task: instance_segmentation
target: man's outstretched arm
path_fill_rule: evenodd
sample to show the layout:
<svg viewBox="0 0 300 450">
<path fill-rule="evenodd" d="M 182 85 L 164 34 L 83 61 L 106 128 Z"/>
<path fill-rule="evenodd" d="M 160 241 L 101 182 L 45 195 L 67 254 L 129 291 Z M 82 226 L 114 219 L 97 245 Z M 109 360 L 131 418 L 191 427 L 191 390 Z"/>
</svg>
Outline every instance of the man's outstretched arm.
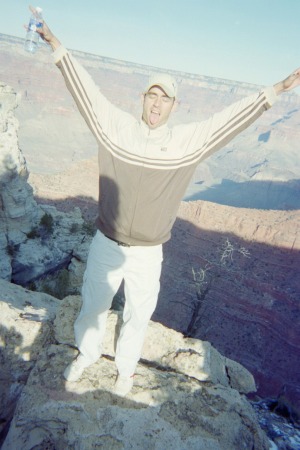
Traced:
<svg viewBox="0 0 300 450">
<path fill-rule="evenodd" d="M 274 84 L 274 89 L 277 95 L 278 95 L 282 93 L 293 89 L 300 86 L 300 68 L 299 68 L 294 71 L 286 78 L 278 83 Z"/>
</svg>

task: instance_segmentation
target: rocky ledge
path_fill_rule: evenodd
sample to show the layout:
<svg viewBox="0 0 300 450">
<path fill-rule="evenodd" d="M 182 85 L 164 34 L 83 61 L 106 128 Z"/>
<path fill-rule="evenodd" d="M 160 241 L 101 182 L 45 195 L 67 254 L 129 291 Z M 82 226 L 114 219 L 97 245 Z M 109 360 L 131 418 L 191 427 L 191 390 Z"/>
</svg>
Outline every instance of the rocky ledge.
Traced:
<svg viewBox="0 0 300 450">
<path fill-rule="evenodd" d="M 253 376 L 239 364 L 222 356 L 209 343 L 194 339 L 186 339 L 181 334 L 154 322 L 150 323 L 142 356 L 136 372 L 133 390 L 125 399 L 117 396 L 112 392 L 116 373 L 114 362 L 114 347 L 121 320 L 120 313 L 110 311 L 103 356 L 99 361 L 88 368 L 77 383 L 65 382 L 62 375 L 65 366 L 76 354 L 74 347 L 73 323 L 81 304 L 80 296 L 68 296 L 61 302 L 42 293 L 34 293 L 0 279 L 0 321 L 2 346 L 1 361 L 2 378 L 1 389 L 1 424 L 2 450 L 20 449 L 24 450 L 41 449 L 73 449 L 88 450 L 92 448 L 127 449 L 230 450 L 250 449 L 263 450 L 269 448 L 269 442 L 258 423 L 254 412 L 244 394 L 255 389 Z"/>
</svg>

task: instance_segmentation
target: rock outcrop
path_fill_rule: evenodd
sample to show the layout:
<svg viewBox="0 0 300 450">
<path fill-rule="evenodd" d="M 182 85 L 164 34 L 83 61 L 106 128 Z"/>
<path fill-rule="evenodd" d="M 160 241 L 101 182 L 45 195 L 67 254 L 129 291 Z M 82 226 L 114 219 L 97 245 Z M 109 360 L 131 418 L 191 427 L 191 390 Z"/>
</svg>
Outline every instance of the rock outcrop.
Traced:
<svg viewBox="0 0 300 450">
<path fill-rule="evenodd" d="M 33 198 L 31 186 L 27 183 L 28 173 L 25 160 L 19 148 L 17 131 L 18 123 L 14 111 L 18 104 L 17 96 L 13 89 L 0 82 L 0 103 L 1 107 L 0 122 L 0 221 L 0 250 L 1 254 L 0 265 L 0 277 L 10 280 L 12 275 L 12 267 L 11 263 L 13 254 L 17 246 L 24 241 L 24 237 L 32 228 L 34 223 L 37 219 L 38 210 L 36 202 Z"/>
<path fill-rule="evenodd" d="M 61 302 L 44 294 L 27 291 L 0 279 L 0 322 L 3 333 L 1 364 L 3 387 L 1 394 L 2 414 L 1 418 L 3 443 L 2 450 L 20 449 L 29 450 L 35 448 L 88 450 L 92 448 L 127 449 L 153 448 L 159 450 L 169 449 L 238 450 L 242 448 L 260 450 L 269 449 L 268 441 L 258 424 L 254 411 L 242 393 L 254 389 L 253 377 L 245 368 L 221 355 L 208 343 L 193 339 L 186 339 L 180 334 L 157 323 L 150 322 L 141 362 L 138 366 L 133 391 L 125 398 L 120 398 L 113 394 L 113 386 L 116 374 L 114 359 L 115 338 L 119 330 L 121 314 L 111 311 L 109 316 L 103 357 L 85 371 L 78 383 L 63 382 L 62 374 L 66 365 L 75 355 L 72 325 L 80 307 L 81 297 L 67 297 Z M 12 414 L 13 420 L 6 436 Z"/>
<path fill-rule="evenodd" d="M 18 284 L 27 284 L 46 274 L 56 270 L 60 267 L 65 266 L 71 261 L 73 249 L 86 238 L 82 229 L 83 221 L 80 209 L 76 208 L 68 214 L 64 214 L 58 211 L 53 207 L 45 205 L 37 205 L 33 195 L 33 190 L 28 181 L 28 172 L 26 162 L 18 143 L 18 122 L 15 116 L 14 111 L 18 104 L 17 96 L 13 89 L 0 83 L 0 102 L 1 106 L 0 123 L 0 256 L 0 277 L 9 281 L 13 281 Z"/>
<path fill-rule="evenodd" d="M 37 360 L 42 353 L 53 340 L 52 335 L 52 324 L 56 316 L 57 309 L 59 305 L 58 300 L 44 293 L 35 293 L 24 289 L 7 281 L 0 279 L 0 382 L 0 416 L 0 447 L 7 432 L 15 410 L 16 405 L 30 374 Z M 21 447 L 10 447 L 13 448 L 23 448 Z"/>
</svg>

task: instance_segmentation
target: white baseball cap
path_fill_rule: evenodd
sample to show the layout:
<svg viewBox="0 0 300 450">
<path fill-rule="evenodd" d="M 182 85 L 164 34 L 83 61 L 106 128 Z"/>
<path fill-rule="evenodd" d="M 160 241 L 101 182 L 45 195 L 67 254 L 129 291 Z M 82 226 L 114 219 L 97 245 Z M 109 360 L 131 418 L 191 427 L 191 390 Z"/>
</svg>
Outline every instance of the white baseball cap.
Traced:
<svg viewBox="0 0 300 450">
<path fill-rule="evenodd" d="M 154 86 L 158 86 L 163 89 L 163 90 L 167 95 L 169 97 L 176 97 L 178 88 L 177 83 L 173 77 L 168 74 L 158 73 L 151 76 L 146 87 L 145 92 L 148 92 L 150 88 Z"/>
</svg>

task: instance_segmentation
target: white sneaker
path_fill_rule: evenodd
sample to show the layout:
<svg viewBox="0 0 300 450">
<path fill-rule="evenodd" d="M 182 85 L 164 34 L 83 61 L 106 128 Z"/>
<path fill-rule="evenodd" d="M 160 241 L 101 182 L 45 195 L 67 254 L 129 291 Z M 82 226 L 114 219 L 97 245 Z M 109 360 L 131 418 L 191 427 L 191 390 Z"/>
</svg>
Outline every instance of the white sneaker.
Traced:
<svg viewBox="0 0 300 450">
<path fill-rule="evenodd" d="M 85 357 L 80 353 L 75 360 L 72 361 L 67 367 L 64 372 L 64 377 L 67 381 L 74 382 L 78 380 L 80 378 L 84 371 L 91 363 L 87 361 Z"/>
<path fill-rule="evenodd" d="M 116 382 L 114 386 L 114 393 L 122 397 L 126 396 L 131 390 L 133 386 L 133 379 L 134 375 L 130 376 L 131 377 L 118 375 Z"/>
</svg>

